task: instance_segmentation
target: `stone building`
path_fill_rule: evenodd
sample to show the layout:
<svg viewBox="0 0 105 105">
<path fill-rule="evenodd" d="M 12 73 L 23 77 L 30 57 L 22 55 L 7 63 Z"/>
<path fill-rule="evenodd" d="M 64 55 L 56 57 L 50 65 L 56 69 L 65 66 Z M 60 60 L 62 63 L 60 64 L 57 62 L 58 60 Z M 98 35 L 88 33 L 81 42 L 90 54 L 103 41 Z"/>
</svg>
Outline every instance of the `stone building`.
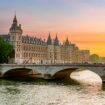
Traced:
<svg viewBox="0 0 105 105">
<path fill-rule="evenodd" d="M 18 24 L 18 22 L 15 14 L 13 21 L 13 22 L 9 30 L 9 34 L 7 35 L 1 35 L 5 40 L 10 42 L 13 46 L 14 50 L 14 58 L 11 63 L 15 63 L 19 64 L 23 63 L 27 64 L 26 63 L 45 64 L 51 64 L 68 63 L 82 63 L 89 62 L 89 56 L 90 54 L 88 50 L 84 50 L 80 51 L 78 47 L 70 42 L 69 41 L 67 37 L 66 41 L 62 44 L 61 45 L 58 39 L 57 34 L 55 38 L 56 39 L 52 39 L 50 33 L 49 34 L 47 41 L 43 40 L 43 39 L 26 35 L 22 35 L 23 31 L 21 27 L 21 24 Z"/>
<path fill-rule="evenodd" d="M 77 62 L 82 63 L 86 63 L 90 62 L 89 59 L 90 55 L 89 54 L 89 50 L 80 50 L 78 56 L 79 61 Z"/>
</svg>

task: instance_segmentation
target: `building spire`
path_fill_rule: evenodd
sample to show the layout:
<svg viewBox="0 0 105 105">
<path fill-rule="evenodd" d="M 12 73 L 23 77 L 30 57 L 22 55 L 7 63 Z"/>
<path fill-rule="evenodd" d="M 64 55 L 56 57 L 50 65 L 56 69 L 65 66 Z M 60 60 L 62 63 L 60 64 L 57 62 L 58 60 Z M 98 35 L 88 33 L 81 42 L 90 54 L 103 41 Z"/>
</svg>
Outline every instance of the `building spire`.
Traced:
<svg viewBox="0 0 105 105">
<path fill-rule="evenodd" d="M 47 45 L 52 45 L 52 41 L 51 36 L 49 31 L 49 35 L 47 41 Z"/>
<path fill-rule="evenodd" d="M 56 32 L 56 39 L 58 39 L 57 34 Z"/>
<path fill-rule="evenodd" d="M 13 18 L 13 23 L 17 23 L 17 20 L 16 13 L 15 11 L 14 20 Z"/>
<path fill-rule="evenodd" d="M 70 44 L 67 36 L 65 44 L 67 46 Z"/>
<path fill-rule="evenodd" d="M 12 25 L 11 24 L 10 31 L 15 30 L 20 30 L 22 34 L 21 24 L 18 25 L 17 17 L 16 16 L 16 12 L 15 12 Z"/>
<path fill-rule="evenodd" d="M 66 39 L 67 42 L 69 42 L 68 37 Z"/>
<path fill-rule="evenodd" d="M 54 45 L 59 45 L 59 41 L 56 33 L 56 36 L 54 40 Z"/>
</svg>

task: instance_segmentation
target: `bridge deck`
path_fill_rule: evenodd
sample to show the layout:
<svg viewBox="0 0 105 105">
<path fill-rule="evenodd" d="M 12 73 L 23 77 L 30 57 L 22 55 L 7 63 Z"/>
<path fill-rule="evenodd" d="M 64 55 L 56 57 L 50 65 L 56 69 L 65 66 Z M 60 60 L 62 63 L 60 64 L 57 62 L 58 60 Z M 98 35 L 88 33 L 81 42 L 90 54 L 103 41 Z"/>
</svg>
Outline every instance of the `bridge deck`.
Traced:
<svg viewBox="0 0 105 105">
<path fill-rule="evenodd" d="M 88 67 L 86 66 L 93 67 L 105 67 L 105 64 L 0 64 L 0 66 L 85 66 Z"/>
</svg>

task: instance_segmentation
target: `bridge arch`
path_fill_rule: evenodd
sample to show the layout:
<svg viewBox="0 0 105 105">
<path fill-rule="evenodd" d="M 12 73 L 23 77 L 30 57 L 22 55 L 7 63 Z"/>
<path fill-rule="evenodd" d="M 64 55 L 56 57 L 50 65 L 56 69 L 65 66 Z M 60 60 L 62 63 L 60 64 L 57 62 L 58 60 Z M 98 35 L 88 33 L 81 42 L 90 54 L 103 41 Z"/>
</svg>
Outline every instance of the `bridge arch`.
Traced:
<svg viewBox="0 0 105 105">
<path fill-rule="evenodd" d="M 54 79 L 68 79 L 69 81 L 70 77 L 70 74 L 74 71 L 81 68 L 76 67 L 78 68 L 72 68 L 68 67 L 70 68 L 66 68 L 58 71 L 53 74 L 52 77 Z"/>
<path fill-rule="evenodd" d="M 29 68 L 12 68 L 14 69 L 10 69 L 5 72 L 2 77 L 20 77 L 27 76 L 33 74 L 35 74 L 35 70 L 33 70 Z"/>
</svg>

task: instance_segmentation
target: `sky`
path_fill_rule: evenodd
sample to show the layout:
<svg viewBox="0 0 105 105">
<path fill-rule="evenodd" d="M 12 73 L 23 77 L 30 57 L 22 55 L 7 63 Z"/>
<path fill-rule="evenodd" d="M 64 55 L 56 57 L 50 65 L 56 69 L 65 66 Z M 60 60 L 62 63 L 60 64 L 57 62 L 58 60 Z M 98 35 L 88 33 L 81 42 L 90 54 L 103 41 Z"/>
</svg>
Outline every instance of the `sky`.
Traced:
<svg viewBox="0 0 105 105">
<path fill-rule="evenodd" d="M 21 23 L 24 35 L 28 35 L 40 37 L 47 39 L 49 32 L 51 33 L 52 38 L 54 38 L 57 34 L 60 41 L 62 42 L 68 37 L 71 42 L 76 44 L 80 49 L 83 49 L 90 50 L 91 54 L 95 53 L 101 56 L 105 56 L 105 0 L 0 0 L 0 34 L 5 34 L 9 33 L 9 29 L 12 23 L 13 18 L 16 10 L 17 20 L 18 18 L 18 23 Z"/>
</svg>

